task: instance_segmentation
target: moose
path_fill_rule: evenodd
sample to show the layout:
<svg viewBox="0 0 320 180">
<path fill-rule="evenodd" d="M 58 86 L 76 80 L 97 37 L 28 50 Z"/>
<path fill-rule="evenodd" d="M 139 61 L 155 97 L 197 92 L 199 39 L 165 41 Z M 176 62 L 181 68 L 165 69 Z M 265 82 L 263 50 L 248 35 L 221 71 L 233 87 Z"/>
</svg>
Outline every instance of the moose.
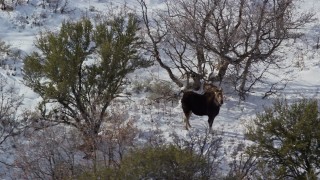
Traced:
<svg viewBox="0 0 320 180">
<path fill-rule="evenodd" d="M 208 117 L 208 121 L 211 132 L 213 122 L 215 117 L 217 116 L 220 110 L 220 108 L 223 103 L 223 94 L 222 89 L 210 84 L 205 84 L 203 90 L 204 88 L 204 94 L 199 94 L 195 92 L 191 91 L 185 91 L 181 100 L 182 108 L 185 115 L 185 117 L 184 122 L 186 123 L 186 127 L 187 131 L 191 126 L 189 122 L 189 119 L 192 113 L 196 114 L 194 115 L 202 116 L 207 115 Z"/>
</svg>

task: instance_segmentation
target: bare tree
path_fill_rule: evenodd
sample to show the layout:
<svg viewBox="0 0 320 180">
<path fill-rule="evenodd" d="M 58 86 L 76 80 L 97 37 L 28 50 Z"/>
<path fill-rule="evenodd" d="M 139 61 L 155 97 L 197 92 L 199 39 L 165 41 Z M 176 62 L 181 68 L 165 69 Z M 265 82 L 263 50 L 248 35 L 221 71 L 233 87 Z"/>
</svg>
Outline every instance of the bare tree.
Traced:
<svg viewBox="0 0 320 180">
<path fill-rule="evenodd" d="M 227 175 L 224 179 L 226 180 L 229 179 L 240 180 L 256 178 L 258 179 L 260 178 L 258 170 L 258 158 L 250 154 L 245 151 L 246 145 L 242 142 L 238 144 L 236 148 L 234 148 L 232 154 L 231 152 L 231 157 L 234 159 L 229 164 L 230 169 Z"/>
<path fill-rule="evenodd" d="M 180 76 L 186 76 L 188 82 L 189 78 L 193 78 L 199 84 L 200 79 L 215 82 L 222 82 L 227 75 L 233 76 L 232 81 L 241 98 L 244 99 L 246 95 L 256 83 L 261 81 L 265 72 L 274 67 L 279 67 L 278 62 L 281 58 L 275 54 L 283 41 L 289 39 L 294 31 L 312 20 L 313 14 L 309 13 L 301 14 L 298 16 L 293 16 L 297 1 L 293 0 L 267 0 L 261 1 L 239 0 L 180 0 L 166 1 L 167 6 L 166 10 L 160 11 L 153 18 L 149 18 L 146 4 L 143 0 L 139 0 L 143 13 L 143 19 L 146 26 L 146 30 L 151 42 L 150 51 L 162 68 L 165 68 L 174 82 L 179 86 L 183 85 Z M 262 71 L 258 71 L 254 69 L 255 65 L 263 66 Z"/>
<path fill-rule="evenodd" d="M 6 169 L 10 169 L 12 168 L 10 160 L 11 155 L 14 150 L 14 138 L 20 135 L 25 129 L 28 125 L 26 121 L 24 121 L 24 113 L 21 112 L 22 97 L 18 95 L 18 91 L 14 87 L 10 85 L 5 77 L 1 76 L 0 79 L 0 150 L 2 154 L 0 159 L 1 167 L 0 175 L 2 178 L 3 173 L 7 174 Z"/>
<path fill-rule="evenodd" d="M 38 130 L 33 127 L 28 128 L 22 136 L 15 139 L 15 144 L 16 148 L 14 162 L 11 169 L 12 170 L 11 175 L 12 179 L 68 179 L 73 177 L 89 167 L 90 165 L 90 161 L 83 160 L 81 157 L 83 154 L 76 150 L 80 143 L 78 140 L 79 134 L 71 128 L 64 126 L 55 126 L 49 128 Z"/>
<path fill-rule="evenodd" d="M 98 147 L 98 151 L 95 155 L 97 156 L 102 155 L 98 158 L 103 162 L 104 167 L 118 167 L 125 153 L 135 146 L 135 139 L 137 136 L 139 131 L 134 125 L 135 119 L 129 118 L 127 113 L 123 107 L 119 104 L 114 104 L 110 110 L 110 115 L 108 118 L 107 123 L 104 124 L 103 130 L 99 137 L 101 138 Z"/>
<path fill-rule="evenodd" d="M 89 139 L 75 128 L 69 127 L 62 124 L 48 127 L 49 124 L 44 121 L 38 121 L 39 115 L 35 113 L 29 116 L 29 120 L 33 122 L 24 132 L 21 136 L 16 137 L 14 143 L 15 147 L 14 156 L 14 161 L 10 166 L 9 173 L 12 179 L 71 179 L 76 177 L 86 171 L 97 173 L 97 169 L 108 167 L 118 168 L 123 155 L 131 148 L 133 148 L 138 131 L 134 125 L 134 119 L 128 119 L 127 113 L 123 108 L 119 108 L 120 105 L 111 109 L 110 115 L 102 128 L 102 132 L 94 139 Z M 94 150 L 93 146 L 97 147 Z"/>
<path fill-rule="evenodd" d="M 7 81 L 4 77 L 0 77 L 0 145 L 2 145 L 7 139 L 20 133 L 23 129 L 23 125 L 18 118 L 18 110 L 22 104 L 22 97 L 18 96 L 16 91 L 14 87 L 8 85 Z"/>
<path fill-rule="evenodd" d="M 194 131 L 190 131 L 187 135 L 187 138 L 183 138 L 178 136 L 176 133 L 172 133 L 171 135 L 173 139 L 173 144 L 179 148 L 181 149 L 185 149 L 191 152 L 195 152 L 202 157 L 208 162 L 207 172 L 209 176 L 209 177 L 214 179 L 218 177 L 219 177 L 220 167 L 220 163 L 222 162 L 223 158 L 222 154 L 221 149 L 222 138 L 215 135 L 207 129 L 204 133 L 198 130 Z"/>
</svg>

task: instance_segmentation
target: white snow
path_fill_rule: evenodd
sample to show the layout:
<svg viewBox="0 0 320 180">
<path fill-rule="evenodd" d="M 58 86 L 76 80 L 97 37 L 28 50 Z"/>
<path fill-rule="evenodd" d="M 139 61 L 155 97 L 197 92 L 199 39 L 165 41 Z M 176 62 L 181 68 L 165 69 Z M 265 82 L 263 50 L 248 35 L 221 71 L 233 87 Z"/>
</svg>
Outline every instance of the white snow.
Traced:
<svg viewBox="0 0 320 180">
<path fill-rule="evenodd" d="M 317 20 L 316 23 L 311 25 L 306 29 L 301 31 L 306 33 L 305 41 L 300 40 L 296 43 L 292 43 L 284 48 L 286 55 L 286 62 L 296 64 L 288 69 L 288 77 L 290 80 L 285 89 L 274 95 L 266 99 L 262 99 L 263 93 L 267 90 L 266 87 L 262 87 L 250 95 L 248 99 L 244 102 L 240 102 L 236 95 L 230 94 L 225 94 L 224 104 L 221 108 L 220 114 L 216 118 L 213 124 L 213 130 L 220 132 L 223 139 L 223 146 L 231 153 L 233 148 L 240 142 L 244 141 L 244 126 L 250 119 L 254 118 L 256 113 L 262 111 L 264 106 L 271 106 L 273 98 L 284 97 L 292 100 L 303 97 L 307 97 L 319 99 L 320 83 L 320 49 L 314 49 L 315 42 L 314 39 L 320 37 L 320 24 Z M 115 6 L 120 6 L 127 2 L 128 6 L 135 10 L 139 11 L 139 4 L 134 0 L 129 0 L 125 1 L 119 0 L 115 1 L 109 0 L 70 0 L 70 9 L 75 9 L 67 14 L 56 14 L 45 10 L 38 6 L 33 6 L 23 5 L 19 6 L 13 11 L 8 12 L 0 10 L 0 40 L 4 41 L 16 49 L 21 50 L 23 55 L 29 54 L 35 50 L 34 42 L 39 32 L 47 30 L 55 31 L 59 29 L 63 20 L 71 19 L 75 20 L 86 14 L 94 15 L 96 13 L 88 10 L 90 6 L 94 7 L 96 11 L 103 12 L 110 7 L 110 2 Z M 161 102 L 157 103 L 148 99 L 148 94 L 143 91 L 138 94 L 133 93 L 131 100 L 126 103 L 130 117 L 137 119 L 136 126 L 144 132 L 141 136 L 145 136 L 150 132 L 160 129 L 163 133 L 163 136 L 170 140 L 170 134 L 174 132 L 184 137 L 189 132 L 185 130 L 183 120 L 183 112 L 179 103 L 170 104 Z M 8 69 L 0 68 L 0 75 L 8 78 L 10 84 L 14 84 L 24 98 L 23 107 L 29 109 L 35 108 L 41 98 L 29 88 L 24 85 L 21 73 L 16 76 L 7 75 Z M 129 76 L 130 81 L 144 81 L 148 79 L 152 79 L 150 83 L 168 79 L 167 73 L 157 66 L 153 66 L 148 69 L 142 69 L 137 71 Z M 301 10 L 311 11 L 316 10 L 316 17 L 320 18 L 320 5 L 319 0 L 307 0 L 299 3 Z M 192 115 L 190 121 L 193 129 L 198 129 L 203 130 L 208 127 L 207 117 L 200 117 Z M 161 0 L 149 0 L 147 4 L 154 8 L 161 7 Z M 43 24 L 41 26 L 35 25 L 36 21 Z M 278 76 L 285 75 L 279 72 Z M 271 83 L 275 79 L 269 79 Z M 176 88 L 178 93 L 181 90 Z M 38 2 L 33 0 L 32 3 Z M 298 60 L 299 66 L 296 65 Z M 126 90 L 130 91 L 130 87 Z M 40 18 L 42 16 L 46 18 Z"/>
</svg>

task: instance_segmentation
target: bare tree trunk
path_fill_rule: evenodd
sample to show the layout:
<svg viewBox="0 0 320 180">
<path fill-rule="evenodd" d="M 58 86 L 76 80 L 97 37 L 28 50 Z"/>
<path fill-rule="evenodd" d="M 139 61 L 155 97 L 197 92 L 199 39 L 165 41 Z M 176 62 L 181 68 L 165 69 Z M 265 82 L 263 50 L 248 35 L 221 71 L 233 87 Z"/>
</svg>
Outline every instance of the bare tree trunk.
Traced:
<svg viewBox="0 0 320 180">
<path fill-rule="evenodd" d="M 282 31 L 286 30 L 285 29 L 284 27 L 285 23 L 284 21 L 285 15 L 286 10 L 291 3 L 292 5 L 292 0 L 282 0 L 278 1 L 274 0 L 275 7 L 274 5 L 275 11 L 274 9 L 276 26 L 275 34 L 276 32 L 275 36 L 280 39 L 283 33 Z M 277 4 L 278 6 L 275 5 Z"/>
<path fill-rule="evenodd" d="M 225 75 L 227 70 L 230 63 L 227 61 L 223 61 L 220 66 L 219 68 L 217 78 L 219 79 L 215 79 L 221 84 L 223 79 Z"/>
<path fill-rule="evenodd" d="M 203 69 L 203 64 L 205 63 L 205 59 L 203 47 L 196 47 L 196 53 L 198 64 L 197 66 L 198 72 L 199 73 L 202 75 L 204 74 Z"/>
<path fill-rule="evenodd" d="M 238 90 L 239 91 L 239 95 L 240 99 L 244 100 L 247 92 L 245 89 L 246 84 L 248 75 L 249 74 L 249 70 L 251 65 L 251 61 L 252 63 L 251 59 L 248 59 L 245 66 L 243 73 L 242 72 L 240 83 L 241 83 Z"/>
<path fill-rule="evenodd" d="M 0 0 L 1 10 L 6 10 L 6 5 L 4 1 L 5 0 Z"/>
</svg>

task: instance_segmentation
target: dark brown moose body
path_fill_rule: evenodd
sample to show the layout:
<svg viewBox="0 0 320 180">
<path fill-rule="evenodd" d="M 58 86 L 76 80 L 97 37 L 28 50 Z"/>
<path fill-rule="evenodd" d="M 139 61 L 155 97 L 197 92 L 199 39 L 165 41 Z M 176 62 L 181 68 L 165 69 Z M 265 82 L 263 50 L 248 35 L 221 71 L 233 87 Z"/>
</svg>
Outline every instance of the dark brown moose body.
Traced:
<svg viewBox="0 0 320 180">
<path fill-rule="evenodd" d="M 184 92 L 181 102 L 183 111 L 186 117 L 185 117 L 184 121 L 186 124 L 186 128 L 187 130 L 191 126 L 189 122 L 189 118 L 193 112 L 195 115 L 202 116 L 207 115 L 208 117 L 208 121 L 210 129 L 211 131 L 214 118 L 219 114 L 220 108 L 220 107 L 223 103 L 223 96 L 222 89 L 221 89 L 214 86 L 211 88 L 209 88 L 205 90 L 204 94 L 199 94 L 192 91 L 190 91 Z"/>
</svg>

